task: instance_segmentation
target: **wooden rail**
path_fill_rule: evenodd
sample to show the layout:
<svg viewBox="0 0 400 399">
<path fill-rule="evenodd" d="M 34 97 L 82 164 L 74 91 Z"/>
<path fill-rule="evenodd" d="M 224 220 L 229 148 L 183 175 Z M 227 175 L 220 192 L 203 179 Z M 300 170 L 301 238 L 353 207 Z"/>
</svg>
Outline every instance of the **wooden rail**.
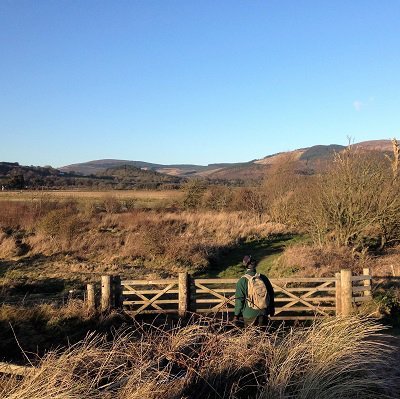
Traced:
<svg viewBox="0 0 400 399">
<path fill-rule="evenodd" d="M 168 279 L 140 280 L 122 280 L 117 276 L 102 276 L 102 297 L 100 302 L 103 312 L 111 307 L 123 307 L 125 311 L 134 315 L 141 314 L 173 313 L 184 316 L 188 311 L 198 313 L 215 313 L 219 312 L 230 313 L 234 312 L 235 298 L 235 290 L 238 279 L 196 279 L 185 273 L 180 273 L 178 278 Z M 349 315 L 357 304 L 371 299 L 371 277 L 369 269 L 364 269 L 362 275 L 357 276 L 352 274 L 350 270 L 343 270 L 334 277 L 309 277 L 278 278 L 270 280 L 275 292 L 275 315 L 273 319 L 280 320 L 305 320 L 317 317 L 324 317 L 336 314 Z M 95 302 L 93 298 L 93 288 L 91 285 L 88 289 L 88 306 L 93 307 Z"/>
<path fill-rule="evenodd" d="M 23 366 L 13 364 L 9 363 L 0 362 L 0 374 L 8 374 L 13 375 L 24 376 L 28 373 L 33 369 L 33 367 Z"/>
</svg>

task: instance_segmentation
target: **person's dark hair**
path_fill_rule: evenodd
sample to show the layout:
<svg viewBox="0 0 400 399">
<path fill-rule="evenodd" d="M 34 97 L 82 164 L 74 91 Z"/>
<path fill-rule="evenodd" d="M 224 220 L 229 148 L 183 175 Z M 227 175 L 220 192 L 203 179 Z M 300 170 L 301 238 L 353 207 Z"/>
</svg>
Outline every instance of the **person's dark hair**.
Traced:
<svg viewBox="0 0 400 399">
<path fill-rule="evenodd" d="M 243 261 L 243 265 L 247 267 L 250 264 L 251 260 L 251 255 L 246 255 L 245 257 L 244 255 Z"/>
<path fill-rule="evenodd" d="M 253 259 L 251 255 L 246 255 L 243 259 L 243 265 L 248 268 L 255 268 L 256 264 L 257 263 L 255 259 Z"/>
</svg>

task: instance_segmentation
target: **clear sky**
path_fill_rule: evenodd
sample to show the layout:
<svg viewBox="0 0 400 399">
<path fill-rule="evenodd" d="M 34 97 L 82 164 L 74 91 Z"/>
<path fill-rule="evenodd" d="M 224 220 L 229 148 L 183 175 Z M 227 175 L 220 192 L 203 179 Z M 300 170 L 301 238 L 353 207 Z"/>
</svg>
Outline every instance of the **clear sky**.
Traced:
<svg viewBox="0 0 400 399">
<path fill-rule="evenodd" d="M 349 135 L 357 142 L 374 139 L 386 139 L 400 135 L 400 0 L 394 0 L 315 0 L 238 0 L 220 1 L 128 0 L 93 1 L 87 0 L 0 0 L 0 161 L 16 161 L 22 164 L 62 166 L 73 163 L 105 158 L 127 159 L 169 164 L 247 161 L 274 153 L 319 144 L 346 144 Z"/>
</svg>

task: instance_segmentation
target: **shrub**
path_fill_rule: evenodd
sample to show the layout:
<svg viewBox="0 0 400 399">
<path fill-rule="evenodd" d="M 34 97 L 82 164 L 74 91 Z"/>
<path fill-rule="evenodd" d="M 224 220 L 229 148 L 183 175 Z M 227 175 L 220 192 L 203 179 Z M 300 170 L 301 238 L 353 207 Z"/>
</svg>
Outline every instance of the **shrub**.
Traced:
<svg viewBox="0 0 400 399">
<path fill-rule="evenodd" d="M 388 317 L 395 326 L 400 326 L 400 291 L 398 287 L 392 287 L 383 292 L 379 292 L 376 296 L 376 300 L 378 304 L 380 312 L 385 316 Z"/>
<path fill-rule="evenodd" d="M 200 208 L 202 201 L 203 196 L 206 189 L 206 185 L 204 181 L 196 179 L 192 179 L 187 182 L 183 187 L 184 194 L 183 203 L 184 208 L 190 210 L 195 210 Z"/>
<path fill-rule="evenodd" d="M 44 216 L 40 220 L 37 227 L 38 231 L 48 237 L 52 239 L 62 239 L 68 241 L 72 239 L 77 235 L 81 228 L 84 222 L 80 216 L 67 208 L 63 208 L 61 209 L 56 209 L 49 212 Z"/>
<path fill-rule="evenodd" d="M 229 187 L 223 186 L 210 186 L 205 192 L 203 198 L 203 207 L 210 210 L 219 211 L 227 210 L 231 205 L 233 197 L 233 191 Z"/>
<path fill-rule="evenodd" d="M 250 214 L 254 215 L 258 222 L 261 223 L 263 214 L 264 214 L 266 207 L 265 196 L 263 190 L 259 187 L 248 187 L 246 188 L 242 188 L 236 191 L 233 201 L 233 205 L 234 209 L 247 212 Z"/>
</svg>

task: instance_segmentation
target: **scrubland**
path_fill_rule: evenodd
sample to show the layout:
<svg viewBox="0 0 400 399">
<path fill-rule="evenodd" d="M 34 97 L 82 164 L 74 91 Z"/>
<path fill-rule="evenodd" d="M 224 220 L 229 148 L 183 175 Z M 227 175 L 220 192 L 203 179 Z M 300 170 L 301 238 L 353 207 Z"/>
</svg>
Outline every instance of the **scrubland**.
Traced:
<svg viewBox="0 0 400 399">
<path fill-rule="evenodd" d="M 391 277 L 390 281 L 377 280 L 373 288 L 374 301 L 358 310 L 400 326 L 400 291 L 398 283 L 400 258 L 400 188 L 397 168 L 399 151 L 387 159 L 349 149 L 337 156 L 321 175 L 298 175 L 290 158 L 273 166 L 261 185 L 254 187 L 236 187 L 207 185 L 204 181 L 191 180 L 170 198 L 161 193 L 150 200 L 114 193 L 86 195 L 82 197 L 36 195 L 17 200 L 10 197 L 0 200 L 0 294 L 2 298 L 21 296 L 20 306 L 0 305 L 0 325 L 3 332 L 3 354 L 9 351 L 9 359 L 21 359 L 15 339 L 20 337 L 22 347 L 35 354 L 26 356 L 38 366 L 22 382 L 2 376 L 0 396 L 6 398 L 82 398 L 86 397 L 147 398 L 314 398 L 399 397 L 399 376 L 391 366 L 398 353 L 377 333 L 380 327 L 367 318 L 330 319 L 308 326 L 280 327 L 267 333 L 252 329 L 242 331 L 214 320 L 194 319 L 184 325 L 167 326 L 138 324 L 121 314 L 101 315 L 87 313 L 81 302 L 73 301 L 61 309 L 48 304 L 32 308 L 23 306 L 25 293 L 59 292 L 82 286 L 86 282 L 98 282 L 100 274 L 109 273 L 130 277 L 168 277 L 185 270 L 198 275 L 213 275 L 224 267 L 224 277 L 241 273 L 240 262 L 243 251 L 257 253 L 263 271 L 271 277 L 286 276 L 330 276 L 342 268 L 350 268 L 356 273 L 369 266 L 375 277 Z M 65 349 L 42 355 L 58 344 Z M 96 330 L 101 335 L 90 335 L 82 341 L 86 333 Z M 66 349 L 68 342 L 77 343 Z"/>
<path fill-rule="evenodd" d="M 44 205 L 33 202 L 28 203 L 2 202 L 2 211 L 0 217 L 0 224 L 3 228 L 0 237 L 0 256 L 4 259 L 25 261 L 35 257 L 39 260 L 44 257 L 53 264 L 54 272 L 50 277 L 66 277 L 71 274 L 81 275 L 111 271 L 122 272 L 127 270 L 134 275 L 160 274 L 169 275 L 184 270 L 194 272 L 206 269 L 211 258 L 217 257 L 219 252 L 227 250 L 246 240 L 264 239 L 272 235 L 286 232 L 287 228 L 281 224 L 255 221 L 247 212 L 221 212 L 209 211 L 199 212 L 167 210 L 119 209 L 120 204 L 116 199 L 111 210 L 100 210 L 95 205 L 89 209 L 74 201 L 65 202 L 51 201 Z M 35 272 L 31 269 L 24 270 L 25 276 Z M 18 272 L 15 268 L 11 273 L 14 279 Z"/>
</svg>

